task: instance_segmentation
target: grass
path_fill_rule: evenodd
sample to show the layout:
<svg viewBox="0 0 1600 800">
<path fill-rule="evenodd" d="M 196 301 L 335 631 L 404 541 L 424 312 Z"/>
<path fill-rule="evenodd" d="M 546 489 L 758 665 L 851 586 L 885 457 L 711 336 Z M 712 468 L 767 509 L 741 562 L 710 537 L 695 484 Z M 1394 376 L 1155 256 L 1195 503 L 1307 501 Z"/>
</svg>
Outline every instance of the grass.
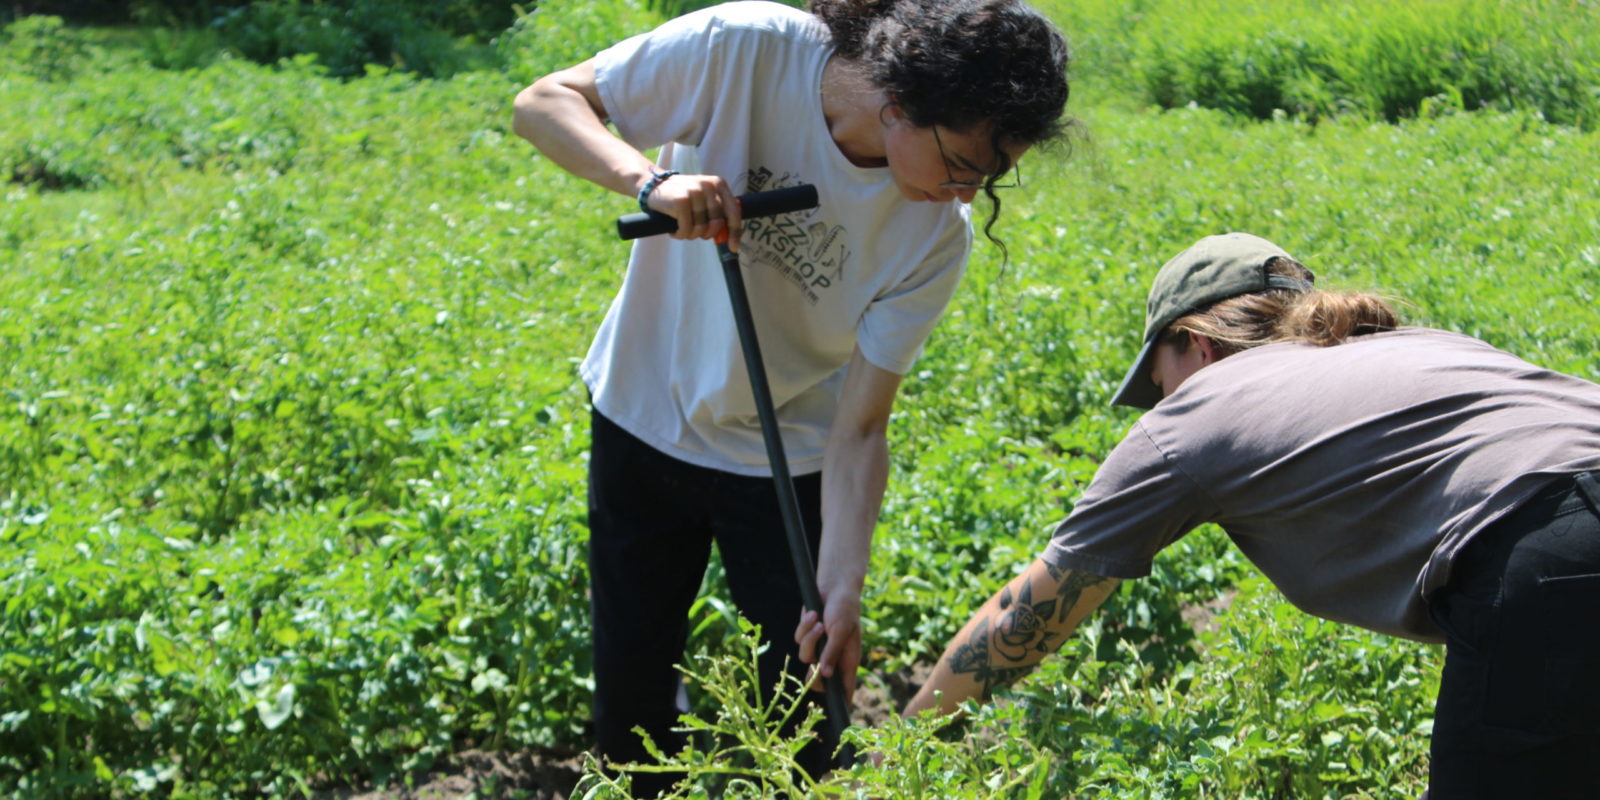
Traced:
<svg viewBox="0 0 1600 800">
<path fill-rule="evenodd" d="M 270 68 L 223 56 L 196 70 L 160 70 L 145 64 L 139 39 L 63 29 L 30 33 L 32 68 L 0 71 L 0 261 L 0 588 L 0 793 L 66 797 L 152 791 L 175 797 L 290 795 L 363 776 L 392 781 L 461 747 L 583 746 L 588 703 L 583 504 L 586 404 L 573 370 L 621 277 L 625 250 L 607 231 L 629 202 L 568 177 L 509 134 L 509 99 L 525 80 L 657 18 L 643 5 L 556 3 L 503 39 L 508 67 L 428 81 L 392 69 L 341 82 L 305 58 Z M 867 590 L 869 667 L 880 676 L 929 659 L 991 591 L 1036 553 L 1133 416 L 1104 405 L 1134 351 L 1146 280 L 1165 258 L 1206 233 L 1241 228 L 1275 239 L 1334 285 L 1377 288 L 1406 298 L 1412 321 L 1466 331 L 1549 367 L 1600 381 L 1595 279 L 1600 269 L 1600 140 L 1532 108 L 1469 113 L 1449 102 L 1385 123 L 1379 113 L 1249 120 L 1217 109 L 1157 106 L 1088 65 L 1105 35 L 1088 20 L 1079 47 L 1086 146 L 1029 155 L 1027 187 L 1008 199 L 1000 228 L 1013 260 L 980 243 L 967 281 L 904 388 L 890 434 L 895 466 Z M 1203 530 L 1163 554 L 1151 579 L 1127 584 L 1086 634 L 962 734 L 891 724 L 863 741 L 918 769 L 857 777 L 864 788 L 977 797 L 1002 784 L 1005 796 L 1416 796 L 1439 651 L 1314 621 L 1285 606 L 1214 530 Z M 696 613 L 693 652 L 739 655 L 738 634 L 714 568 Z M 1178 612 L 1233 588 L 1240 594 L 1216 633 L 1194 634 Z M 1165 7 L 1152 3 L 1130 26 L 1152 25 Z"/>
<path fill-rule="evenodd" d="M 1267 120 L 1280 113 L 1312 120 L 1354 113 L 1390 121 L 1427 115 L 1438 110 L 1517 109 L 1537 112 L 1549 121 L 1591 128 L 1600 123 L 1600 10 L 1593 3 L 1564 0 L 1512 3 L 1501 0 L 1424 0 L 1290 3 L 1151 0 L 1120 2 L 1102 1 L 1049 5 L 1076 39 L 1080 73 L 1142 101 L 1170 109 L 1193 104 Z"/>
</svg>

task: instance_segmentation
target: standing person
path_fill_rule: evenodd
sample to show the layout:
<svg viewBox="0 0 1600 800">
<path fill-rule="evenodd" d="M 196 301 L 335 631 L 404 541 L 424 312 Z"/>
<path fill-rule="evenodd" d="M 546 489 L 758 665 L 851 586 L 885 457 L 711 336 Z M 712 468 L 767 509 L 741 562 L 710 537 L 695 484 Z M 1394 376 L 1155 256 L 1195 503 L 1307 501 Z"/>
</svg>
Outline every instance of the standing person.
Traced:
<svg viewBox="0 0 1600 800">
<path fill-rule="evenodd" d="M 1432 741 L 1431 800 L 1485 797 L 1593 798 L 1598 786 L 1591 767 L 1600 757 L 1600 385 L 1539 368 L 1468 336 L 1421 328 L 1401 328 L 1387 303 L 1371 295 L 1317 291 L 1311 273 L 1275 245 L 1245 233 L 1205 238 L 1164 265 L 1151 287 L 1143 350 L 1113 402 L 1149 409 L 1111 454 L 1040 557 L 983 606 L 954 639 L 905 714 L 936 708 L 946 713 L 1026 674 L 1110 594 L 1117 580 L 1145 576 L 1157 552 L 1202 523 L 1215 522 L 1291 601 L 1309 613 L 1400 637 L 1447 645 Z"/>
<path fill-rule="evenodd" d="M 898 386 L 952 296 L 972 248 L 968 203 L 982 190 L 999 213 L 997 189 L 1014 181 L 1016 163 L 1031 146 L 1060 135 L 1067 92 L 1065 43 L 1050 22 L 1019 0 L 813 0 L 807 12 L 772 2 L 734 2 L 685 15 L 535 82 L 515 99 L 515 131 L 567 171 L 678 219 L 676 233 L 634 243 L 625 279 L 580 370 L 592 398 L 589 517 L 597 747 L 607 762 L 647 761 L 636 725 L 670 752 L 683 742 L 671 729 L 683 707 L 677 670 L 687 635 L 687 616 L 715 541 L 735 603 L 771 640 L 759 667 L 769 689 L 797 649 L 788 635 L 801 602 L 751 393 L 711 238 L 726 232 L 741 261 L 780 424 L 817 565 L 830 666 L 851 685 L 860 656 L 860 594 L 889 467 L 885 431 Z M 735 195 L 802 183 L 818 187 L 820 208 L 784 217 L 742 221 Z M 634 787 L 649 794 L 671 782 L 639 773 Z M 640 152 L 660 145 L 656 162 Z M 814 747 L 818 769 L 829 753 Z"/>
</svg>

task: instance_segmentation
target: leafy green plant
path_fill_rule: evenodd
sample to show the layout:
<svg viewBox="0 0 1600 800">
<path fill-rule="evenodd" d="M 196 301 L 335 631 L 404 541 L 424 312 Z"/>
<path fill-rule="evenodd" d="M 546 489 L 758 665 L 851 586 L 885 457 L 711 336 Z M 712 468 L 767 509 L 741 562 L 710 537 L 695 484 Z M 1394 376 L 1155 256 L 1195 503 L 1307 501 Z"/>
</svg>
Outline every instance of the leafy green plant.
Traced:
<svg viewBox="0 0 1600 800">
<path fill-rule="evenodd" d="M 515 23 L 493 40 L 500 68 L 517 82 L 525 85 L 548 73 L 580 63 L 611 44 L 651 29 L 664 19 L 637 0 L 623 0 L 607 3 L 587 3 L 580 0 L 544 0 L 524 10 L 520 5 Z"/>
<path fill-rule="evenodd" d="M 148 26 L 140 29 L 140 46 L 143 57 L 151 66 L 161 69 L 192 69 L 206 66 L 219 57 L 222 47 L 215 31 L 208 29 L 189 29 L 176 27 Z"/>
<path fill-rule="evenodd" d="M 1393 122 L 1445 105 L 1458 109 L 1533 109 L 1555 122 L 1593 127 L 1600 120 L 1600 63 L 1595 57 L 1596 11 L 1588 4 L 1549 2 L 1511 4 L 1490 0 L 1334 3 L 1182 3 L 1154 1 L 1133 3 L 1045 4 L 1080 42 L 1079 61 L 1088 75 L 1139 92 L 1146 101 L 1168 109 L 1194 104 L 1263 119 L 1284 113 L 1313 120 L 1354 112 Z"/>
<path fill-rule="evenodd" d="M 732 798 L 805 797 L 827 796 L 816 780 L 801 769 L 797 758 L 801 749 L 816 738 L 823 712 L 818 704 L 803 705 L 807 689 L 790 675 L 781 689 L 762 697 L 757 659 L 763 647 L 754 626 L 741 618 L 736 640 L 729 642 L 733 652 L 716 657 L 698 656 L 696 666 L 683 667 L 684 678 L 711 698 L 715 713 L 710 720 L 692 714 L 681 716 L 682 731 L 689 736 L 687 747 L 676 753 L 665 753 L 647 738 L 646 747 L 658 764 L 614 765 L 621 774 L 610 776 L 591 760 L 585 777 L 573 794 L 594 798 L 631 798 L 629 776 L 643 772 L 687 774 L 691 777 L 679 783 L 668 797 L 702 797 L 708 788 L 697 781 L 713 782 L 720 796 Z M 790 719 L 803 715 L 793 738 L 781 737 L 778 730 Z"/>
<path fill-rule="evenodd" d="M 1242 581 L 1231 605 L 1200 638 L 1200 660 L 1172 674 L 1144 661 L 1138 648 L 1122 642 L 1120 658 L 1101 659 L 1109 619 L 1093 621 L 1076 641 L 1013 692 L 1013 701 L 1027 708 L 1026 735 L 1068 756 L 1053 784 L 1059 792 L 1115 797 L 1317 797 L 1330 796 L 1415 797 L 1425 788 L 1427 743 L 1440 651 L 1317 620 L 1289 606 L 1263 578 Z"/>
<path fill-rule="evenodd" d="M 818 781 L 799 769 L 796 754 L 814 738 L 824 712 L 814 703 L 792 738 L 777 734 L 786 719 L 802 712 L 804 687 L 792 679 L 782 690 L 766 698 L 751 693 L 757 682 L 757 658 L 762 646 L 752 625 L 741 621 L 738 632 L 726 643 L 730 651 L 715 656 L 703 655 L 683 675 L 714 701 L 711 714 L 681 716 L 681 731 L 690 735 L 690 745 L 676 754 L 649 748 L 659 764 L 617 765 L 617 774 L 609 775 L 591 760 L 574 795 L 589 798 L 631 798 L 631 776 L 643 772 L 688 774 L 667 797 L 765 798 L 770 797 L 1012 797 L 1040 799 L 1051 771 L 1051 756 L 1043 747 L 998 735 L 1002 725 L 1021 721 L 1017 707 L 975 709 L 974 736 L 951 738 L 952 721 L 928 716 L 912 720 L 889 719 L 878 729 L 850 728 L 845 739 L 863 754 L 851 769 L 832 772 Z"/>
<path fill-rule="evenodd" d="M 6 59 L 12 63 L 14 68 L 45 81 L 55 81 L 67 78 L 75 73 L 84 54 L 84 43 L 65 26 L 61 17 L 48 15 L 33 15 L 23 17 L 7 25 L 3 32 Z"/>
<path fill-rule="evenodd" d="M 60 28 L 86 46 L 67 72 L 44 81 L 0 49 L 0 386 L 0 795 L 75 797 L 153 792 L 182 797 L 296 796 L 360 780 L 395 783 L 460 749 L 583 748 L 589 710 L 584 501 L 587 404 L 573 370 L 620 280 L 626 253 L 607 227 L 631 202 L 575 180 L 510 135 L 510 98 L 540 71 L 563 67 L 660 18 L 640 5 L 548 3 L 506 41 L 515 66 L 430 79 L 387 68 L 340 80 L 312 58 L 266 66 L 231 57 L 176 71 L 151 67 L 136 32 Z M 1007 196 L 999 228 L 1012 250 L 1007 267 L 981 239 L 962 287 L 902 390 L 890 431 L 894 468 L 866 589 L 866 645 L 872 680 L 904 680 L 926 666 L 976 607 L 1040 550 L 1134 417 L 1105 404 L 1135 351 L 1147 277 L 1178 248 L 1217 230 L 1246 229 L 1279 241 L 1331 285 L 1376 288 L 1405 298 L 1410 321 L 1468 332 L 1551 368 L 1600 381 L 1598 134 L 1531 110 L 1461 112 L 1452 97 L 1391 125 L 1360 114 L 1260 122 L 1212 108 L 1145 110 L 1148 99 L 1098 73 L 1098 54 L 1141 59 L 1138 37 L 1167 4 L 1074 6 L 1109 27 L 1078 26 L 1085 91 L 1073 95 L 1091 144 L 1027 155 L 1025 188 Z M 1284 607 L 1218 531 L 1207 528 L 1168 548 L 1146 580 L 1128 582 L 1078 640 L 963 729 L 923 720 L 858 731 L 860 745 L 906 768 L 837 776 L 820 790 L 867 796 L 1238 796 L 1416 796 L 1437 651 L 1312 621 Z M 692 614 L 692 652 L 738 665 L 745 645 L 715 567 Z M 1184 617 L 1232 598 L 1211 629 L 1196 631 Z M 695 714 L 716 725 L 717 695 L 700 691 Z"/>
<path fill-rule="evenodd" d="M 299 0 L 260 0 L 226 12 L 212 24 L 221 40 L 251 60 L 269 64 L 299 55 L 312 54 L 337 77 L 361 76 L 369 64 L 412 71 L 425 76 L 448 75 L 462 68 L 465 56 L 448 34 L 428 24 L 428 19 L 396 12 L 392 4 L 374 0 L 354 0 L 344 3 L 303 2 Z"/>
</svg>

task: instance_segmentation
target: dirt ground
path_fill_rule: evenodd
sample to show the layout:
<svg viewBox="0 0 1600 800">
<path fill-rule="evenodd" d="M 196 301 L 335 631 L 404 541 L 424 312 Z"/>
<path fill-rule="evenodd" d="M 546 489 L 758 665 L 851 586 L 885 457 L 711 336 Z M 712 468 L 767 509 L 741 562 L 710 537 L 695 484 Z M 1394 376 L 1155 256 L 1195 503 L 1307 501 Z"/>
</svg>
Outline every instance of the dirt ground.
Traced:
<svg viewBox="0 0 1600 800">
<path fill-rule="evenodd" d="M 491 798 L 523 798 L 527 800 L 567 800 L 582 774 L 583 753 L 538 750 L 500 753 L 470 750 L 454 754 L 436 771 L 413 779 L 411 787 L 348 787 L 315 793 L 316 800 L 460 800 L 469 796 L 484 800 Z"/>
<path fill-rule="evenodd" d="M 1197 634 L 1217 631 L 1221 626 L 1215 619 L 1232 605 L 1238 593 L 1237 589 L 1229 588 L 1216 598 L 1202 605 L 1191 605 L 1183 607 L 1180 611 L 1181 616 Z"/>
</svg>

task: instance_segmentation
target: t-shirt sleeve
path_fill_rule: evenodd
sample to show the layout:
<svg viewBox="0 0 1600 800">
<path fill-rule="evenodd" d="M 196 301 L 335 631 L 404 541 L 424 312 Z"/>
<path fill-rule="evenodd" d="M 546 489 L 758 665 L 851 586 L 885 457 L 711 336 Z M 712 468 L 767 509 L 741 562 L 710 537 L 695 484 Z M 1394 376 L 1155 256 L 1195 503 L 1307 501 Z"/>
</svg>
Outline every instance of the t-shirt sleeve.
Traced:
<svg viewBox="0 0 1600 800">
<path fill-rule="evenodd" d="M 961 278 L 970 253 L 972 241 L 969 228 L 963 220 L 945 227 L 937 247 L 898 283 L 876 298 L 865 310 L 858 326 L 857 343 L 867 361 L 885 370 L 901 375 L 908 373 L 921 352 L 922 347 L 948 305 Z"/>
<path fill-rule="evenodd" d="M 728 55 L 721 46 L 724 30 L 713 9 L 705 9 L 673 19 L 652 31 L 631 37 L 597 54 L 594 59 L 597 91 L 621 138 L 642 151 L 673 141 L 698 146 L 711 121 L 718 93 L 713 82 L 726 72 Z"/>
<path fill-rule="evenodd" d="M 1155 554 L 1216 514 L 1211 498 L 1157 446 L 1141 422 L 1136 424 L 1102 465 L 1070 516 L 1059 525 L 1041 558 L 1058 568 L 1077 570 L 1103 576 L 1130 579 L 1148 576 Z"/>
</svg>

